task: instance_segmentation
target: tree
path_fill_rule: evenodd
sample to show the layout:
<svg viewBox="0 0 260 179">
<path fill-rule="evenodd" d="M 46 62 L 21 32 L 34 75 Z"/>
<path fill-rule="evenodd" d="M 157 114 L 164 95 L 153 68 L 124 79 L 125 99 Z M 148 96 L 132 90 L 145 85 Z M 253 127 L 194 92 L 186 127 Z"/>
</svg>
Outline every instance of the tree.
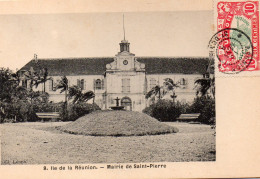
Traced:
<svg viewBox="0 0 260 179">
<path fill-rule="evenodd" d="M 154 86 L 149 92 L 148 91 L 145 97 L 146 99 L 151 98 L 157 96 L 158 96 L 159 99 L 161 99 L 161 87 L 158 85 Z"/>
<path fill-rule="evenodd" d="M 57 85 L 56 87 L 55 85 L 55 90 L 60 89 L 61 89 L 60 93 L 66 92 L 65 93 L 65 99 L 63 109 L 63 114 L 65 119 L 69 118 L 68 117 L 68 112 L 67 114 L 68 110 L 68 90 L 69 86 L 68 85 L 68 80 L 66 76 L 64 75 L 65 76 L 61 77 L 61 81 L 60 79 Z"/>
<path fill-rule="evenodd" d="M 33 107 L 42 102 L 46 102 L 48 99 L 48 94 L 46 93 L 42 93 L 38 91 L 33 91 L 30 87 L 30 89 L 25 88 L 27 87 L 19 86 L 20 81 L 24 79 L 20 76 L 20 72 L 13 73 L 10 69 L 1 68 L 0 71 L 0 112 L 1 122 L 3 122 L 2 118 L 3 119 L 14 119 L 19 121 L 34 120 L 35 120 L 35 113 L 33 109 Z"/>
<path fill-rule="evenodd" d="M 173 79 L 167 78 L 165 80 L 164 78 L 163 86 L 155 85 L 157 86 L 153 87 L 149 92 L 148 91 L 145 97 L 147 99 L 151 98 L 152 100 L 156 101 L 156 97 L 158 99 L 169 99 L 166 97 L 170 96 L 170 98 L 174 100 L 176 97 L 174 90 L 175 88 L 179 87 L 178 84 L 179 83 L 174 83 Z M 171 93 L 172 91 L 172 95 Z"/>
<path fill-rule="evenodd" d="M 28 70 L 24 71 L 22 75 L 23 75 L 22 80 L 23 81 L 29 81 L 29 89 L 32 91 L 33 86 L 37 86 L 36 87 L 38 86 L 38 82 L 40 78 L 41 77 L 37 74 L 38 73 L 34 71 L 32 67 L 30 70 Z"/>
<path fill-rule="evenodd" d="M 4 122 L 3 121 L 8 115 L 8 110 L 7 110 L 10 106 L 11 102 L 12 102 L 15 91 L 18 85 L 17 82 L 12 79 L 12 76 L 13 72 L 9 69 L 4 68 L 0 68 L 0 120 L 1 118 L 0 122 Z"/>
<path fill-rule="evenodd" d="M 203 75 L 203 78 L 201 78 L 195 81 L 196 87 L 197 89 L 196 94 L 197 96 L 201 96 L 212 95 L 215 100 L 215 77 L 214 73 L 211 75 L 210 75 L 211 73 L 209 72 L 214 72 L 214 68 L 214 64 L 210 64 L 208 68 L 207 73 Z"/>
<path fill-rule="evenodd" d="M 50 80 L 52 78 L 48 78 L 48 69 L 46 68 L 42 68 L 44 69 L 40 70 L 40 72 L 38 80 L 36 82 L 36 89 L 38 85 L 42 83 L 43 83 L 43 92 L 45 92 L 45 87 L 46 81 Z"/>
<path fill-rule="evenodd" d="M 61 77 L 61 81 L 60 79 L 58 83 L 55 87 L 55 90 L 60 89 L 61 89 L 60 93 L 66 92 L 65 93 L 65 104 L 67 104 L 68 98 L 68 87 L 69 89 L 68 84 L 68 80 L 66 76 L 64 75 L 65 76 Z"/>
<path fill-rule="evenodd" d="M 200 86 L 197 88 L 196 95 L 199 96 L 204 96 L 210 93 L 215 97 L 215 80 L 214 76 L 213 78 L 204 78 L 206 77 L 199 79 L 195 81 L 195 84 L 197 84 Z"/>
<path fill-rule="evenodd" d="M 75 103 L 86 102 L 91 99 L 95 97 L 95 95 L 93 91 L 88 91 L 84 93 L 82 92 L 82 88 L 79 87 L 75 85 L 71 87 L 69 87 L 69 99 L 75 98 L 73 100 L 74 105 Z"/>
<path fill-rule="evenodd" d="M 3 102 L 10 102 L 17 86 L 18 86 L 18 84 L 14 77 L 13 76 L 12 77 L 13 73 L 10 69 L 3 68 L 0 68 L 0 101 Z"/>
</svg>

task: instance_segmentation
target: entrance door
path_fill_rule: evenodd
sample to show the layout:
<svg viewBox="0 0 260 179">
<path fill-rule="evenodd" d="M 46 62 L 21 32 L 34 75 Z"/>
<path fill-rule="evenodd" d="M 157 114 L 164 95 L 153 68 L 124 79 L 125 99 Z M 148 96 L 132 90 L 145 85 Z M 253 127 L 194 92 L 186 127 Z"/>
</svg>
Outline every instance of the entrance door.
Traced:
<svg viewBox="0 0 260 179">
<path fill-rule="evenodd" d="M 132 102 L 130 98 L 128 97 L 123 97 L 121 100 L 121 106 L 124 106 L 125 110 L 127 110 L 131 111 L 132 109 Z"/>
</svg>

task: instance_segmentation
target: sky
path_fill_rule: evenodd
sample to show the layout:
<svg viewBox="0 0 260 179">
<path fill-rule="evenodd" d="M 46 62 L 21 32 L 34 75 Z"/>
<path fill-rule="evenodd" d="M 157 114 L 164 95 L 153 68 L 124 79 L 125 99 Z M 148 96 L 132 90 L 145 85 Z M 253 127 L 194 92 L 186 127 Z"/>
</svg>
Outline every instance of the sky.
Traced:
<svg viewBox="0 0 260 179">
<path fill-rule="evenodd" d="M 112 57 L 119 52 L 119 44 L 123 37 L 123 12 L 110 12 L 108 13 L 82 13 L 60 14 L 29 14 L 23 15 L 19 14 L 13 15 L 0 15 L 0 67 L 7 67 L 14 70 L 21 68 L 33 58 L 34 54 L 38 54 L 38 58 L 57 58 L 80 57 Z M 126 38 L 130 43 L 130 51 L 137 56 L 148 56 L 195 57 L 208 57 L 208 52 L 207 45 L 213 33 L 212 29 L 213 15 L 211 11 L 177 11 L 173 12 L 130 12 L 124 13 L 125 21 L 125 30 Z"/>
</svg>

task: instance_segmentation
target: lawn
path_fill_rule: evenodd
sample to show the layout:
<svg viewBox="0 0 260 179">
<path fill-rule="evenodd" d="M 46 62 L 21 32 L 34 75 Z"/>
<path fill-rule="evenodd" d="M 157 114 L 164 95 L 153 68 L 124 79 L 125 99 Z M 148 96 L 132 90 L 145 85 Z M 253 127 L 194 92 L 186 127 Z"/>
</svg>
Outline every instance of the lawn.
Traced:
<svg viewBox="0 0 260 179">
<path fill-rule="evenodd" d="M 98 136 L 90 136 L 69 134 L 55 129 L 55 126 L 62 126 L 68 124 L 68 122 L 48 122 L 44 123 L 38 122 L 33 123 L 12 123 L 0 124 L 1 138 L 1 164 L 54 164 L 85 163 L 116 163 L 159 162 L 171 162 L 194 161 L 215 161 L 215 140 L 214 131 L 208 125 L 198 124 L 179 123 L 175 122 L 169 123 L 165 123 L 178 128 L 180 132 L 161 135 L 132 136 L 124 137 Z"/>
</svg>

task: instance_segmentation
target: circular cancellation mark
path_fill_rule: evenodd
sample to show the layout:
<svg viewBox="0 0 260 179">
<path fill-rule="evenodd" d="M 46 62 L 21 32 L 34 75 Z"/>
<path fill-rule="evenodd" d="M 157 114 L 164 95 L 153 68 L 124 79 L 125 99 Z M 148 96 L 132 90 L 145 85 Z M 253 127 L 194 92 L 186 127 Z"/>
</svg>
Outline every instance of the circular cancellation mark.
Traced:
<svg viewBox="0 0 260 179">
<path fill-rule="evenodd" d="M 227 28 L 219 31 L 213 35 L 209 42 L 208 49 L 209 47 L 209 56 L 210 60 L 215 60 L 217 57 L 218 61 L 218 67 L 219 71 L 228 74 L 234 74 L 238 73 L 247 69 L 251 62 L 253 57 L 253 52 L 252 43 L 248 35 L 246 34 L 242 31 L 238 29 L 234 28 Z"/>
</svg>

